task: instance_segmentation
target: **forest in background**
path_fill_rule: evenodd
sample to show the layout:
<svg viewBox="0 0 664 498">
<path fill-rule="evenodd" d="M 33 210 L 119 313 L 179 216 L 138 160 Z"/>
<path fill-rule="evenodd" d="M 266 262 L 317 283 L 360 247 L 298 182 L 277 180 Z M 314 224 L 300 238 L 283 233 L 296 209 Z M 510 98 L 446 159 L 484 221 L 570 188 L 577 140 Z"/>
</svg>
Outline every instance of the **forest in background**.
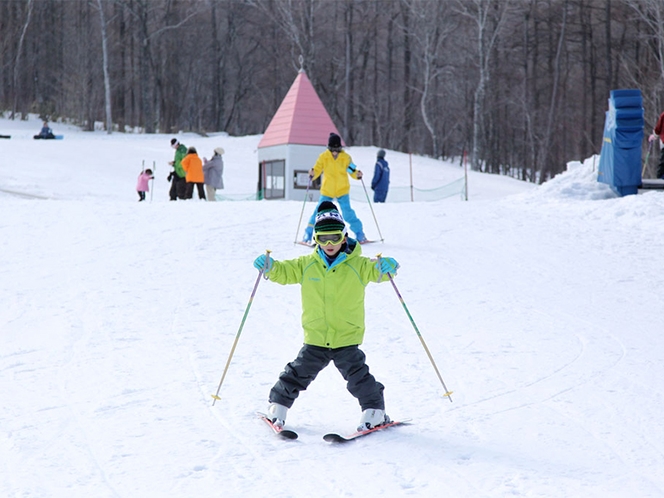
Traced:
<svg viewBox="0 0 664 498">
<path fill-rule="evenodd" d="M 604 120 L 611 89 L 638 88 L 643 94 L 647 134 L 664 107 L 664 0 L 0 0 L 0 110 L 17 120 L 32 112 L 50 120 L 65 119 L 91 131 L 100 121 L 109 132 L 226 132 L 235 136 L 263 133 L 301 67 L 305 70 L 348 146 L 370 145 L 440 158 L 459 158 L 467 151 L 473 169 L 541 183 L 564 169 L 567 161 L 589 157 L 601 149 Z"/>
</svg>

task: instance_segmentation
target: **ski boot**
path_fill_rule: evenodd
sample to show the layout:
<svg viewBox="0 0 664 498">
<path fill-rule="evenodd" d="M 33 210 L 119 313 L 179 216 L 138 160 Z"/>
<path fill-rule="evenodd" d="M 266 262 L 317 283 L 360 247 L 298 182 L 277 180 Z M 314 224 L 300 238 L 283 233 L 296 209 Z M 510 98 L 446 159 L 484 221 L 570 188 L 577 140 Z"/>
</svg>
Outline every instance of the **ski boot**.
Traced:
<svg viewBox="0 0 664 498">
<path fill-rule="evenodd" d="M 270 404 L 267 410 L 267 418 L 272 422 L 274 426 L 278 427 L 283 428 L 285 424 L 285 421 L 288 409 L 286 406 L 276 403 L 270 403 Z"/>
<path fill-rule="evenodd" d="M 367 430 L 372 429 L 376 427 L 390 422 L 390 418 L 386 415 L 385 410 L 377 409 L 367 409 L 362 412 L 362 416 L 359 424 L 357 428 L 358 432 Z"/>
</svg>

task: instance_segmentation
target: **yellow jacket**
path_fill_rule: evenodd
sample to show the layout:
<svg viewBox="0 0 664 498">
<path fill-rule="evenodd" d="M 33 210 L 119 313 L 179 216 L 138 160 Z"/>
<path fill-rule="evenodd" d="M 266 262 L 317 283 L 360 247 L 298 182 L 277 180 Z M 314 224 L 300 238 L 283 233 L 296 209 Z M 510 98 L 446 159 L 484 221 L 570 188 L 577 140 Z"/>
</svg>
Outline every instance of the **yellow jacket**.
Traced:
<svg viewBox="0 0 664 498">
<path fill-rule="evenodd" d="M 332 198 L 338 198 L 348 194 L 350 190 L 348 175 L 357 180 L 357 174 L 356 167 L 352 162 L 351 157 L 344 151 L 339 152 L 336 160 L 330 151 L 326 149 L 318 158 L 313 168 L 314 172 L 314 180 L 323 174 L 322 184 L 320 191 L 322 195 Z"/>
</svg>

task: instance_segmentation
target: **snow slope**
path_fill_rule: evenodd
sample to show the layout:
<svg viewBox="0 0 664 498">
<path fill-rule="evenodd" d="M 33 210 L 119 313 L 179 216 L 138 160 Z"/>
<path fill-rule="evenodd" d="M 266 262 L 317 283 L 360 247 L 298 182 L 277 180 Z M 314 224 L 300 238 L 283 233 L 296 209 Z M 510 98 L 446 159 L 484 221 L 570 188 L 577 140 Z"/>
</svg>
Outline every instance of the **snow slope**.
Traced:
<svg viewBox="0 0 664 498">
<path fill-rule="evenodd" d="M 664 289 L 664 196 L 660 191 L 620 199 L 593 178 L 592 160 L 571 165 L 568 171 L 540 187 L 471 171 L 468 203 L 456 197 L 434 202 L 373 205 L 385 243 L 365 246 L 364 253 L 392 255 L 402 264 L 395 282 L 453 397 L 450 404 L 408 317 L 389 283 L 368 286 L 365 350 L 372 371 L 384 385 L 388 412 L 394 418 L 413 417 L 413 425 L 375 434 L 349 445 L 335 446 L 321 440 L 324 432 L 353 430 L 360 411 L 334 367 L 326 368 L 290 411 L 287 423 L 301 435 L 296 443 L 277 440 L 253 413 L 265 408 L 268 391 L 286 362 L 294 358 L 301 344 L 299 288 L 260 281 L 218 401 L 211 403 L 257 278 L 252 259 L 269 248 L 277 259 L 297 257 L 310 249 L 293 244 L 302 203 L 288 201 L 168 202 L 169 136 L 87 133 L 56 123 L 52 129 L 65 135 L 64 141 L 33 141 L 40 121 L 13 122 L 1 119 L 0 132 L 13 138 L 0 141 L 0 384 L 0 496 L 97 497 L 241 497 L 437 496 L 468 497 L 664 497 L 664 388 L 664 347 L 661 294 Z M 180 135 L 181 140 L 207 157 L 215 146 L 225 147 L 225 194 L 251 193 L 256 186 L 256 137 Z M 415 187 L 431 189 L 462 177 L 460 165 L 413 157 Z M 136 203 L 135 182 L 143 162 L 157 165 L 153 202 Z M 409 185 L 409 156 L 388 151 L 395 186 Z M 376 147 L 348 150 L 370 178 Z M 354 203 L 370 238 L 377 238 L 377 230 L 367 203 Z"/>
</svg>

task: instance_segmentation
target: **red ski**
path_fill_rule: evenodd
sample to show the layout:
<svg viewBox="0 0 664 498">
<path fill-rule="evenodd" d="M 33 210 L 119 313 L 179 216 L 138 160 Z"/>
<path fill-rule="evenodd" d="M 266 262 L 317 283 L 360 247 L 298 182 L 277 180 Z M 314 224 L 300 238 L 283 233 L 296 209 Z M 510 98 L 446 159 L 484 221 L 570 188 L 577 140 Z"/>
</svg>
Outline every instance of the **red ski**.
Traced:
<svg viewBox="0 0 664 498">
<path fill-rule="evenodd" d="M 333 433 L 326 434 L 323 438 L 325 441 L 333 443 L 346 443 L 375 432 L 387 429 L 391 427 L 402 425 L 407 425 L 410 421 L 410 419 L 399 421 L 392 421 L 388 423 L 375 427 L 375 428 L 362 431 L 358 431 L 354 433 L 347 436 L 343 436 L 339 434 Z"/>
<path fill-rule="evenodd" d="M 291 430 L 285 429 L 281 427 L 275 426 L 269 418 L 264 414 L 260 412 L 257 412 L 257 415 L 272 429 L 274 433 L 280 437 L 285 439 L 294 440 L 298 438 L 298 434 Z"/>
</svg>

